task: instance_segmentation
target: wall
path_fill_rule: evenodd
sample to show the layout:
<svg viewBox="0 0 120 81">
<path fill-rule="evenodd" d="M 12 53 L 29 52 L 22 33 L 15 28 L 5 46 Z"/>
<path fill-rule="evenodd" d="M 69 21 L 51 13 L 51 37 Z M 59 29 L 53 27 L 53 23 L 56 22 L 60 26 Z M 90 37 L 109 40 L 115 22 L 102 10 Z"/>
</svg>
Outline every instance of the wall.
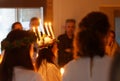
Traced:
<svg viewBox="0 0 120 81">
<path fill-rule="evenodd" d="M 76 27 L 77 25 L 78 27 L 78 22 L 89 12 L 93 11 L 97 11 L 99 10 L 101 6 L 111 6 L 120 5 L 120 0 L 53 0 L 53 25 L 56 37 L 60 34 L 64 32 L 64 23 L 65 19 L 69 18 L 73 18 L 76 19 L 77 23 Z"/>
</svg>

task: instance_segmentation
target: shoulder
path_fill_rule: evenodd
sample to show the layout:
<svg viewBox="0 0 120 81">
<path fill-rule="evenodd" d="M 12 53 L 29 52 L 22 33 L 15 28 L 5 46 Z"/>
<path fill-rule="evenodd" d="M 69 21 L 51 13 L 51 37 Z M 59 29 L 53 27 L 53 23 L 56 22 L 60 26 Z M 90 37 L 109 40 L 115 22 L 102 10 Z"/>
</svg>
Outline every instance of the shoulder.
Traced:
<svg viewBox="0 0 120 81">
<path fill-rule="evenodd" d="M 74 68 L 79 65 L 80 65 L 81 61 L 82 62 L 80 58 L 78 59 L 74 59 L 67 63 L 64 67 L 66 69 L 70 69 Z"/>
<path fill-rule="evenodd" d="M 16 67 L 15 69 L 14 67 L 15 76 L 17 79 L 21 79 L 24 78 L 24 80 L 23 81 L 27 80 L 34 81 L 43 81 L 40 75 L 37 73 L 31 70 L 23 69 L 25 68 L 20 68 Z"/>
<path fill-rule="evenodd" d="M 48 70 L 59 70 L 57 66 L 56 65 L 51 63 L 47 63 L 47 67 L 49 67 Z"/>
<path fill-rule="evenodd" d="M 106 55 L 102 57 L 96 56 L 94 59 L 94 60 L 95 65 L 99 66 L 97 65 L 101 66 L 105 64 L 106 66 L 110 67 L 110 66 L 112 62 L 113 58 L 107 55 Z"/>
<path fill-rule="evenodd" d="M 66 34 L 62 34 L 58 36 L 58 39 L 65 38 L 66 36 Z"/>
</svg>

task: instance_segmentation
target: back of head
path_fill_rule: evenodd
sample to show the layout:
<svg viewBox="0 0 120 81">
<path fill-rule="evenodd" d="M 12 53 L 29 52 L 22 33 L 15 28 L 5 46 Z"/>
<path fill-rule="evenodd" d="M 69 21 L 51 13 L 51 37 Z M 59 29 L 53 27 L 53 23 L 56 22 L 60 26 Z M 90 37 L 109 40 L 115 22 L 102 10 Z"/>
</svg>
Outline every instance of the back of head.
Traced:
<svg viewBox="0 0 120 81">
<path fill-rule="evenodd" d="M 74 53 L 75 55 L 73 56 L 78 57 L 76 56 L 85 57 L 91 57 L 98 56 L 103 57 L 104 55 L 104 44 L 103 43 L 95 33 L 87 30 L 83 30 L 83 31 L 76 32 L 78 33 L 75 35 L 73 46 L 74 44 Z"/>
<path fill-rule="evenodd" d="M 84 29 L 88 29 L 92 31 L 97 32 L 103 35 L 106 35 L 110 27 L 110 25 L 108 19 L 108 18 L 104 13 L 100 12 L 92 12 L 88 14 L 83 18 L 79 24 L 79 26 L 82 30 L 82 27 Z"/>
<path fill-rule="evenodd" d="M 38 70 L 40 66 L 42 62 L 43 61 L 45 60 L 49 63 L 53 63 L 54 65 L 53 57 L 54 59 L 54 53 L 53 55 L 52 48 L 50 47 L 46 47 L 41 49 L 40 49 L 38 53 L 37 64 L 37 66 Z"/>
<path fill-rule="evenodd" d="M 8 81 L 12 81 L 13 71 L 14 67 L 19 66 L 24 67 L 24 68 L 33 70 L 33 67 L 30 55 L 30 50 L 32 43 L 36 41 L 36 37 L 35 37 L 34 33 L 23 30 L 16 30 L 12 31 L 8 34 L 6 38 L 3 42 L 3 49 L 5 49 L 5 52 L 3 60 L 1 66 L 2 64 L 2 77 L 3 75 L 2 79 L 5 81 L 8 79 L 9 76 L 10 80 Z"/>
<path fill-rule="evenodd" d="M 36 17 L 32 17 L 30 20 L 30 27 L 38 27 L 40 25 L 39 20 L 40 19 Z"/>
<path fill-rule="evenodd" d="M 74 55 L 76 56 L 96 56 L 96 55 L 100 56 L 104 56 L 105 52 L 105 41 L 104 39 L 108 32 L 110 27 L 109 22 L 107 17 L 104 13 L 100 12 L 92 12 L 88 14 L 81 20 L 80 24 L 79 22 L 78 32 L 76 34 L 74 41 L 76 41 L 74 45 L 75 47 L 75 51 L 77 48 L 77 52 L 79 52 Z"/>
<path fill-rule="evenodd" d="M 11 30 L 13 30 L 17 29 L 22 30 L 23 28 L 21 23 L 19 22 L 14 22 L 12 25 Z"/>
</svg>

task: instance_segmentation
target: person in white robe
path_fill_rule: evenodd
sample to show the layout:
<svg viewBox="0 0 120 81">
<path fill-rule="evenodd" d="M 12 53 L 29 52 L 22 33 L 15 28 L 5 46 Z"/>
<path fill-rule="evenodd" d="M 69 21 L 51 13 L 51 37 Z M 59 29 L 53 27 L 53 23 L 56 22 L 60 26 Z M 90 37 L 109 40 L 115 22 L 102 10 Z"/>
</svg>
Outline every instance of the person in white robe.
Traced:
<svg viewBox="0 0 120 81">
<path fill-rule="evenodd" d="M 65 65 L 64 69 L 64 73 L 62 77 L 62 80 L 65 81 L 109 81 L 109 73 L 112 59 L 108 56 L 105 53 L 105 38 L 109 29 L 109 24 L 107 16 L 104 13 L 100 12 L 92 12 L 85 16 L 79 24 L 79 26 L 76 30 L 75 32 L 75 36 L 73 44 L 74 50 L 74 60 L 73 60 L 66 65 Z"/>
<path fill-rule="evenodd" d="M 57 44 L 58 43 L 54 42 L 53 43 L 47 46 L 48 47 L 42 47 L 44 48 L 40 49 L 38 55 L 39 53 L 37 60 L 37 66 L 38 72 L 42 77 L 44 81 L 61 81 L 61 76 L 60 71 L 57 65 L 57 60 L 56 62 L 57 58 L 57 53 L 58 47 L 57 49 Z"/>
</svg>

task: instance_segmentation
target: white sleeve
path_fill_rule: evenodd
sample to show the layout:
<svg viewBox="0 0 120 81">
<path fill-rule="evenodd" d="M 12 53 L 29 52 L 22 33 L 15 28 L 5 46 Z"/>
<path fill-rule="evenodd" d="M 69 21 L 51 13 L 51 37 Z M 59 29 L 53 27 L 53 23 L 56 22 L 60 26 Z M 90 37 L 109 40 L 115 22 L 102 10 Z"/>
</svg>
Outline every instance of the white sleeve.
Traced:
<svg viewBox="0 0 120 81">
<path fill-rule="evenodd" d="M 36 73 L 36 74 L 32 81 L 43 81 L 43 80 L 40 74 Z"/>
<path fill-rule="evenodd" d="M 47 80 L 50 81 L 61 81 L 61 75 L 59 69 L 55 66 L 53 66 L 49 68 L 47 72 Z"/>
</svg>

